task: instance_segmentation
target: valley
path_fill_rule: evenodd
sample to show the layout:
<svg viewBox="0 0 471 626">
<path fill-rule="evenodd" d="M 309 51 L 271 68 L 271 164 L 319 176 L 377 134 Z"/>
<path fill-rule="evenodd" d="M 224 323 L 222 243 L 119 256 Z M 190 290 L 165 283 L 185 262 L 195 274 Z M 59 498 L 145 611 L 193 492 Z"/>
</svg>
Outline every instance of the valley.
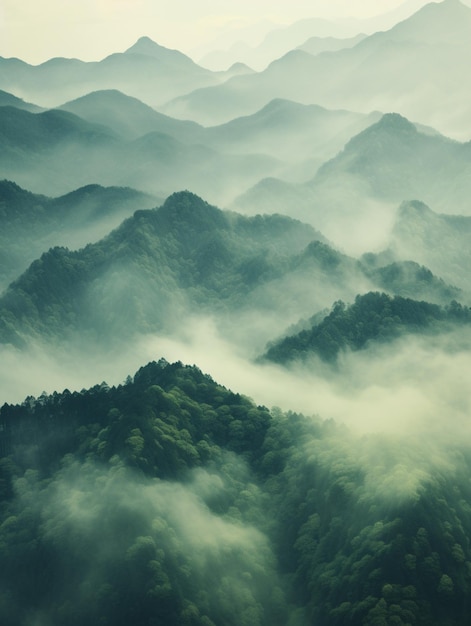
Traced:
<svg viewBox="0 0 471 626">
<path fill-rule="evenodd" d="M 467 626 L 471 610 L 470 373 L 471 369 L 471 113 L 466 63 L 471 39 L 471 6 L 458 0 L 424 3 L 410 0 L 370 19 L 308 19 L 270 30 L 259 44 L 201 46 L 200 60 L 141 35 L 133 45 L 94 62 L 58 56 L 37 64 L 0 56 L 0 561 L 0 622 L 6 626 L 116 625 L 235 626 Z"/>
</svg>

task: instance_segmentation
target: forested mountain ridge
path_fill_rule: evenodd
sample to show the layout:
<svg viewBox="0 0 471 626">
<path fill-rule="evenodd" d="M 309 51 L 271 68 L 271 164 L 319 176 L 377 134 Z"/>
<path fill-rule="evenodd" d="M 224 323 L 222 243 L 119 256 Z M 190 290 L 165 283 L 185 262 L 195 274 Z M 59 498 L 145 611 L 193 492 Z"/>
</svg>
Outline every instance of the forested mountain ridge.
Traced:
<svg viewBox="0 0 471 626">
<path fill-rule="evenodd" d="M 428 273 L 410 272 L 402 279 L 400 271 L 380 273 L 366 268 L 365 264 L 334 250 L 312 227 L 279 215 L 249 217 L 222 211 L 189 192 L 181 192 L 171 195 L 159 209 L 138 211 L 105 238 L 78 251 L 57 247 L 42 255 L 27 271 L 11 284 L 0 299 L 1 338 L 3 342 L 21 344 L 29 337 L 69 337 L 80 333 L 82 337 L 103 341 L 132 337 L 137 333 L 176 329 L 189 313 L 237 316 L 241 311 L 277 315 L 281 324 L 296 314 L 305 314 L 314 307 L 321 308 L 342 297 L 353 297 L 360 290 L 367 290 L 376 281 L 400 294 L 404 288 L 426 293 L 434 301 L 444 302 L 451 289 Z M 280 289 L 287 297 L 279 301 Z"/>
<path fill-rule="evenodd" d="M 21 3 L 7 3 L 9 31 L 0 46 L 39 60 L 54 45 L 91 54 L 123 36 L 126 50 L 94 63 L 58 57 L 37 65 L 0 57 L 0 626 L 470 626 L 471 616 L 471 152 L 471 0 L 387 0 L 399 9 L 366 21 L 308 19 L 269 34 L 257 50 L 269 64 L 210 72 L 183 53 L 142 37 L 132 46 L 144 21 L 169 42 L 178 29 L 187 46 L 212 33 L 219 38 L 201 46 L 226 46 L 238 36 L 260 38 L 273 26 L 275 6 L 255 0 L 231 15 L 225 2 L 209 17 L 202 4 L 141 2 L 58 3 L 52 16 L 44 4 L 29 13 Z M 283 4 L 283 15 L 322 10 L 318 3 L 292 2 Z M 382 11 L 359 1 L 348 13 Z M 325 30 L 343 39 L 306 39 Z M 344 14 L 338 2 L 324 9 Z"/>
<path fill-rule="evenodd" d="M 11 181 L 3 180 L 0 184 L 0 218 L 2 226 L 0 233 L 0 290 L 26 269 L 31 262 L 51 247 L 58 245 L 76 247 L 98 239 L 139 208 L 150 208 L 158 204 L 159 199 L 132 189 L 113 187 L 106 188 L 91 184 L 60 197 L 52 198 L 29 192 Z"/>
<path fill-rule="evenodd" d="M 347 306 L 342 302 L 335 303 L 331 311 L 320 323 L 316 322 L 310 329 L 302 330 L 299 334 L 282 339 L 269 347 L 263 358 L 278 363 L 286 363 L 306 360 L 315 355 L 326 361 L 334 362 L 340 353 L 349 350 L 358 350 L 366 348 L 373 342 L 389 342 L 403 335 L 428 332 L 432 333 L 463 324 L 469 325 L 471 321 L 471 309 L 453 301 L 446 307 L 399 296 L 391 297 L 384 293 L 373 292 L 356 297 L 354 304 Z"/>
<path fill-rule="evenodd" d="M 187 297 L 194 306 L 213 307 L 239 305 L 241 298 L 257 286 L 312 262 L 300 254 L 307 244 L 323 237 L 310 227 L 281 216 L 261 216 L 250 218 L 221 211 L 188 191 L 172 195 L 159 209 L 137 212 L 107 237 L 76 252 L 61 248 L 53 248 L 32 264 L 26 273 L 12 283 L 2 298 L 3 340 L 9 341 L 10 333 L 6 328 L 16 328 L 21 332 L 53 335 L 57 332 L 74 331 L 110 334 L 119 327 L 127 336 L 138 330 L 155 329 L 181 321 Z"/>
<path fill-rule="evenodd" d="M 124 384 L 110 388 L 104 383 L 87 390 L 29 397 L 22 405 L 4 405 L 0 410 L 0 555 L 2 560 L 0 618 L 8 626 L 33 618 L 47 619 L 53 626 L 66 622 L 74 626 L 110 620 L 118 626 L 158 619 L 167 624 L 268 626 L 272 624 L 372 625 L 380 622 L 423 626 L 466 625 L 469 612 L 471 587 L 470 562 L 469 456 L 464 453 L 453 463 L 433 462 L 415 442 L 386 440 L 379 436 L 356 438 L 331 422 L 268 410 L 219 385 L 196 368 L 160 361 L 143 367 Z M 442 456 L 450 453 L 444 445 Z"/>
</svg>

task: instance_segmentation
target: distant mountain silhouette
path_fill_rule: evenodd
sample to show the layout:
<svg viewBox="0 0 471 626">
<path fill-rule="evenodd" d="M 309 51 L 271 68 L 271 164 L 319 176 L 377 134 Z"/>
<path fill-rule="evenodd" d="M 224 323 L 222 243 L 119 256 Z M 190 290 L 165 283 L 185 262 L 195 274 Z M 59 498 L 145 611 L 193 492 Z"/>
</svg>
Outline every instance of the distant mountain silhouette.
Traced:
<svg viewBox="0 0 471 626">
<path fill-rule="evenodd" d="M 391 246 L 399 258 L 413 258 L 426 265 L 441 276 L 471 293 L 471 277 L 469 271 L 471 260 L 471 250 L 469 244 L 471 233 L 471 216 L 457 215 L 448 215 L 436 213 L 423 203 L 415 201 L 403 203 L 397 213 L 392 233 Z M 449 208 L 454 208 L 452 203 Z"/>
<path fill-rule="evenodd" d="M 232 118 L 252 113 L 274 98 L 287 98 L 306 104 L 315 103 L 328 108 L 339 108 L 367 112 L 374 110 L 388 111 L 395 110 L 408 117 L 430 125 L 447 134 L 467 138 L 471 135 L 471 108 L 469 101 L 467 76 L 463 72 L 463 60 L 471 55 L 471 9 L 456 0 L 428 4 L 412 16 L 387 31 L 375 33 L 351 48 L 313 56 L 299 50 L 290 52 L 272 63 L 262 72 L 255 76 L 236 77 L 219 86 L 205 88 L 180 97 L 165 107 L 165 113 L 204 123 L 222 123 Z"/>
<path fill-rule="evenodd" d="M 176 189 L 190 188 L 223 204 L 231 200 L 240 189 L 247 189 L 259 179 L 278 170 L 280 164 L 271 157 L 262 155 L 241 155 L 223 154 L 198 142 L 186 144 L 165 133 L 154 131 L 129 141 L 107 127 L 89 122 L 67 111 L 55 110 L 34 114 L 11 107 L 0 107 L 0 176 L 13 180 L 22 186 L 47 195 L 52 194 L 60 195 L 71 189 L 95 182 L 105 186 L 128 186 L 143 190 L 157 196 L 164 197 Z M 76 106 L 86 109 L 91 118 L 104 119 L 106 110 L 110 110 L 111 122 L 119 126 L 120 115 L 124 115 L 125 123 L 139 125 L 136 114 L 126 116 L 126 110 L 143 111 L 139 103 L 118 97 L 113 93 L 95 97 L 101 101 L 101 110 L 87 99 Z M 177 134 L 185 134 L 186 127 L 198 134 L 199 130 L 195 125 L 176 122 L 143 109 L 147 115 L 141 118 L 143 126 L 154 122 Z M 114 100 L 123 101 L 128 109 L 120 109 Z"/>
<path fill-rule="evenodd" d="M 41 112 L 41 107 L 31 103 L 26 102 L 20 98 L 17 97 L 12 94 L 5 91 L 0 90 L 0 106 L 10 106 L 26 110 L 30 112 Z"/>
<path fill-rule="evenodd" d="M 396 208 L 401 202 L 414 199 L 422 200 L 441 213 L 471 213 L 468 199 L 471 192 L 471 183 L 468 172 L 471 153 L 471 144 L 458 142 L 417 126 L 398 114 L 391 113 L 386 115 L 351 139 L 335 157 L 322 165 L 312 179 L 300 186 L 276 180 L 263 180 L 235 200 L 233 207 L 239 211 L 266 210 L 268 206 L 275 206 L 277 210 L 315 225 L 333 241 L 348 247 L 349 241 L 368 241 L 368 233 L 378 234 L 379 240 L 372 238 L 369 247 L 386 244 Z"/>
<path fill-rule="evenodd" d="M 150 105 L 158 104 L 199 87 L 216 84 L 221 80 L 216 75 L 194 63 L 191 59 L 178 51 L 165 48 L 145 37 L 138 40 L 136 44 L 123 53 L 115 53 L 98 62 L 84 62 L 76 59 L 54 58 L 35 67 L 17 59 L 0 58 L 0 88 L 45 106 L 56 106 L 96 90 L 109 89 L 116 89 L 140 99 Z"/>
<path fill-rule="evenodd" d="M 168 134 L 182 142 L 196 142 L 202 134 L 202 127 L 193 122 L 182 121 L 163 115 L 142 102 L 117 90 L 100 90 L 85 95 L 75 100 L 63 104 L 60 108 L 75 114 L 90 122 L 106 125 L 119 135 L 125 138 L 133 139 L 151 132 L 158 132 Z"/>
</svg>

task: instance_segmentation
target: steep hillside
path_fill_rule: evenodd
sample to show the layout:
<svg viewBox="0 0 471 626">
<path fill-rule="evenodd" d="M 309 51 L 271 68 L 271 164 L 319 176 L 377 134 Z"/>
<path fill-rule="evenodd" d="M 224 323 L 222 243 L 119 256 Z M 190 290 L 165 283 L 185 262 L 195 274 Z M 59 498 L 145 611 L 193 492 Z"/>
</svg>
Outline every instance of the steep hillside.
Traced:
<svg viewBox="0 0 471 626">
<path fill-rule="evenodd" d="M 471 217 L 467 215 L 446 215 L 434 212 L 422 202 L 408 202 L 401 205 L 397 212 L 392 233 L 391 246 L 398 258 L 413 258 L 426 265 L 441 276 L 468 291 L 471 290 L 471 283 L 469 270 L 471 259 L 469 242 L 471 231 Z"/>
<path fill-rule="evenodd" d="M 374 273 L 362 263 L 338 252 L 324 242 L 322 236 L 311 227 L 281 215 L 248 217 L 221 211 L 188 192 L 174 194 L 158 209 L 137 212 L 107 237 L 78 251 L 55 247 L 35 261 L 23 275 L 13 282 L 0 300 L 1 340 L 19 345 L 33 338 L 67 340 L 80 337 L 80 341 L 105 342 L 127 341 L 139 334 L 149 332 L 185 334 L 185 320 L 194 315 L 210 316 L 220 321 L 229 341 L 236 338 L 245 348 L 261 345 L 292 322 L 339 299 L 349 299 L 372 288 L 376 281 L 400 294 L 402 289 L 424 290 L 423 276 L 410 274 L 402 280 Z M 432 277 L 426 283 L 426 290 L 433 300 L 442 303 L 450 288 Z M 259 329 L 255 338 L 251 327 Z"/>
<path fill-rule="evenodd" d="M 445 308 L 425 302 L 399 296 L 390 297 L 386 294 L 375 292 L 356 297 L 354 304 L 347 307 L 343 302 L 335 303 L 330 313 L 320 322 L 294 336 L 289 336 L 271 345 L 268 349 L 263 358 L 272 361 L 285 364 L 295 361 L 305 361 L 316 355 L 326 361 L 335 361 L 340 353 L 349 350 L 358 350 L 366 348 L 373 342 L 388 342 L 405 334 L 410 334 L 428 332 L 432 333 L 458 325 L 471 323 L 471 309 L 462 306 L 454 301 Z"/>
<path fill-rule="evenodd" d="M 12 181 L 0 181 L 0 219 L 2 226 L 0 233 L 0 242 L 2 263 L 0 269 L 0 289 L 25 270 L 31 262 L 49 248 L 57 245 L 78 247 L 99 239 L 137 209 L 146 209 L 158 205 L 159 199 L 128 188 L 104 188 L 98 185 L 89 185 L 57 198 L 51 198 L 31 193 L 21 188 Z"/>
<path fill-rule="evenodd" d="M 446 622 L 462 626 L 467 623 L 471 589 L 467 566 L 470 561 L 469 450 L 464 441 L 452 449 L 445 441 L 434 446 L 427 436 L 418 438 L 371 436 L 358 437 L 332 422 L 264 408 L 216 383 L 195 367 L 162 361 L 149 363 L 123 384 L 110 388 L 104 382 L 87 390 L 30 397 L 21 405 L 4 405 L 0 410 L 0 546 L 1 622 L 8 626 L 32 619 L 76 626 L 105 622 L 142 625 L 157 621 L 169 626 L 191 625 L 266 626 L 292 624 L 364 624 L 387 623 L 441 626 Z"/>
</svg>

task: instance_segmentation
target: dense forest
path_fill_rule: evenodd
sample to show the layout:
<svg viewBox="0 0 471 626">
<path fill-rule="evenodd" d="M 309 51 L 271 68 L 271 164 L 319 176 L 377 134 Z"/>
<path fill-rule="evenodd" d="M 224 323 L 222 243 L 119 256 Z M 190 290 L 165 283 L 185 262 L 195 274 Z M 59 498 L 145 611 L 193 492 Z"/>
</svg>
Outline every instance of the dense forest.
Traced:
<svg viewBox="0 0 471 626">
<path fill-rule="evenodd" d="M 0 626 L 470 626 L 471 622 L 471 245 L 471 82 L 471 0 L 356 2 L 219 2 L 56 2 L 2 2 L 0 21 L 8 25 L 8 36 L 0 38 Z M 168 49 L 147 35 L 180 46 Z"/>
<path fill-rule="evenodd" d="M 110 388 L 105 382 L 87 390 L 29 397 L 20 405 L 4 405 L 0 412 L 1 473 L 0 576 L 0 620 L 6 626 L 28 623 L 54 624 L 190 624 L 195 625 L 228 624 L 252 626 L 267 624 L 437 625 L 468 624 L 471 592 L 471 518 L 469 474 L 471 459 L 466 448 L 443 449 L 438 460 L 431 444 L 397 441 L 377 435 L 359 437 L 328 420 L 267 409 L 223 387 L 195 367 L 161 361 L 148 364 L 122 384 Z"/>
<path fill-rule="evenodd" d="M 408 262 L 392 262 L 387 256 L 357 260 L 334 249 L 316 229 L 283 215 L 258 215 L 251 217 L 219 209 L 187 190 L 172 194 L 159 208 L 137 210 L 106 236 L 77 250 L 57 245 L 41 255 L 0 295 L 0 342 L 23 346 L 32 339 L 67 340 L 74 336 L 82 342 L 115 342 L 117 337 L 131 339 L 139 332 L 153 332 L 178 328 L 192 314 L 236 317 L 244 312 L 278 316 L 279 333 L 295 315 L 308 315 L 310 311 L 323 308 L 346 296 L 354 297 L 358 289 L 366 290 L 378 287 L 403 296 L 412 293 L 442 305 L 461 294 L 424 267 Z M 97 188 L 89 191 L 96 206 L 102 196 L 124 202 L 133 191 Z M 80 206 L 76 201 L 68 211 L 80 221 Z M 10 184 L 9 189 L 22 198 L 30 199 L 27 193 L 18 194 L 18 189 Z M 86 189 L 71 195 L 74 201 L 84 196 Z M 62 206 L 60 202 L 49 201 L 48 207 Z M 3 254 L 8 255 L 10 248 L 6 245 Z M 66 229 L 67 213 L 62 220 Z M 142 203 L 145 197 L 135 194 Z"/>
<path fill-rule="evenodd" d="M 295 360 L 303 360 L 315 355 L 326 361 L 335 361 L 340 352 L 348 350 L 360 350 L 375 342 L 388 342 L 407 333 L 414 334 L 427 332 L 435 333 L 471 322 L 471 309 L 453 301 L 446 307 L 399 296 L 390 296 L 384 293 L 372 292 L 357 296 L 354 303 L 347 307 L 343 301 L 336 302 L 329 313 L 318 323 L 317 315 L 313 317 L 314 323 L 310 328 L 301 330 L 298 334 L 288 336 L 273 344 L 268 349 L 263 358 L 280 363 L 284 363 Z"/>
</svg>

